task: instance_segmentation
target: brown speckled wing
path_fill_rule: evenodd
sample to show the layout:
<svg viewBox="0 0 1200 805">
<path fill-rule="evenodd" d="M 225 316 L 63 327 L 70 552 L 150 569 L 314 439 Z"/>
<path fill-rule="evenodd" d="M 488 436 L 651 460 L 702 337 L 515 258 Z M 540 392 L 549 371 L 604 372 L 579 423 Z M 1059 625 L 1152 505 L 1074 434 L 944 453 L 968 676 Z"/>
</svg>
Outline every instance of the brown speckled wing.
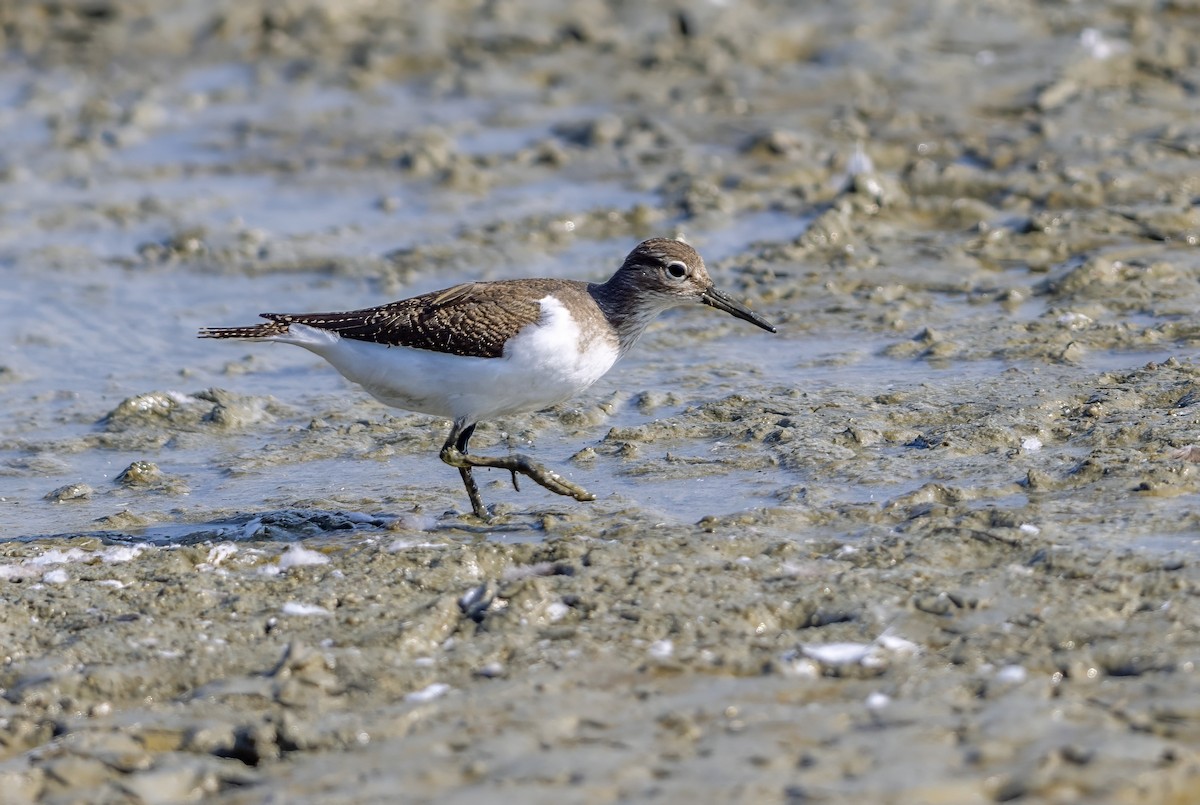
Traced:
<svg viewBox="0 0 1200 805">
<path fill-rule="evenodd" d="M 279 325 L 298 323 L 338 333 L 341 337 L 386 345 L 417 348 L 457 355 L 490 358 L 501 357 L 506 341 L 526 326 L 536 322 L 541 314 L 539 300 L 564 284 L 559 280 L 527 280 L 467 284 L 369 309 L 330 313 L 292 314 L 261 314 Z"/>
</svg>

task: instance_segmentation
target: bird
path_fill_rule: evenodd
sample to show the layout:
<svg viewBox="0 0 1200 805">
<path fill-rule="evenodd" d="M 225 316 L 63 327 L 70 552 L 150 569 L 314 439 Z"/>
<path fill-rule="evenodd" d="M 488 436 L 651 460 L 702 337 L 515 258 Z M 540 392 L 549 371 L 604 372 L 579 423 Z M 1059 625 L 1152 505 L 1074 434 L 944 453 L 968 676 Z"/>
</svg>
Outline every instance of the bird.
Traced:
<svg viewBox="0 0 1200 805">
<path fill-rule="evenodd" d="M 197 335 L 202 338 L 268 341 L 300 346 L 328 361 L 338 372 L 387 406 L 449 419 L 452 425 L 439 457 L 459 472 L 475 517 L 490 519 L 472 472 L 475 467 L 507 469 L 518 492 L 518 473 L 551 491 L 581 501 L 595 501 L 595 495 L 523 454 L 486 456 L 470 453 L 469 442 L 479 421 L 545 409 L 576 396 L 599 380 L 632 348 L 649 324 L 666 309 L 698 302 L 775 333 L 777 329 L 759 314 L 715 288 L 700 254 L 686 242 L 668 238 L 652 238 L 637 245 L 607 282 L 536 278 L 467 283 L 375 307 L 334 313 L 260 314 L 268 322 L 242 327 L 203 327 Z"/>
</svg>

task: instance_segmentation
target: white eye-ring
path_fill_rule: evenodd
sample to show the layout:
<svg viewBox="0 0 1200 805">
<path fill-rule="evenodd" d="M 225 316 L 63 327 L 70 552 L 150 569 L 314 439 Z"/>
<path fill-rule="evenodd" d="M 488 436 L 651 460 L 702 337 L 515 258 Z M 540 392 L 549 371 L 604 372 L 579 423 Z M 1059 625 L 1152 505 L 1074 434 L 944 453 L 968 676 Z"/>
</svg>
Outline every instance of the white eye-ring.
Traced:
<svg viewBox="0 0 1200 805">
<path fill-rule="evenodd" d="M 681 279 L 687 276 L 688 270 L 686 264 L 680 261 L 672 261 L 666 265 L 666 271 L 672 278 Z"/>
</svg>

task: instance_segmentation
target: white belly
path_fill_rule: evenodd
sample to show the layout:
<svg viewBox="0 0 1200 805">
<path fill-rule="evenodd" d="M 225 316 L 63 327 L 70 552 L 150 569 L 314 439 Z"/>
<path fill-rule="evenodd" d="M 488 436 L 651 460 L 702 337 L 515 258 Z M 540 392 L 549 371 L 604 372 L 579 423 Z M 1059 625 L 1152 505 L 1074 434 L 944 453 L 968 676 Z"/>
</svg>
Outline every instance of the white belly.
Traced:
<svg viewBox="0 0 1200 805">
<path fill-rule="evenodd" d="M 300 324 L 292 324 L 287 334 L 272 340 L 299 345 L 326 359 L 343 375 L 389 406 L 471 422 L 545 408 L 573 397 L 604 375 L 618 359 L 617 348 L 601 337 L 587 340 L 586 346 L 580 337 L 580 330 L 563 305 L 550 295 L 541 300 L 542 320 L 523 329 L 506 344 L 502 358 L 468 357 L 404 347 L 390 347 L 370 342 L 342 338 L 335 333 Z"/>
</svg>

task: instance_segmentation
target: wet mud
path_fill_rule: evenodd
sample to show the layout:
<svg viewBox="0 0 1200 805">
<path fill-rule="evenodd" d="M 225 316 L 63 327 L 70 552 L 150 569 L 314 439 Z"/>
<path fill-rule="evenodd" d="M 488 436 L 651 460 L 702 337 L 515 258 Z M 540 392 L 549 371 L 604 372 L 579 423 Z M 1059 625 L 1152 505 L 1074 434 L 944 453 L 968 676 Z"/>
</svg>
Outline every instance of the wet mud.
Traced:
<svg viewBox="0 0 1200 805">
<path fill-rule="evenodd" d="M 7 68 L 0 90 L 0 684 L 0 791 L 5 802 L 613 802 L 1192 802 L 1200 798 L 1200 436 L 1200 249 L 1200 17 L 1189 3 L 605 4 L 111 3 L 0 3 Z M 664 315 L 613 373 L 569 404 L 480 426 L 473 449 L 526 452 L 599 496 L 582 504 L 492 471 L 477 474 L 493 519 L 473 518 L 456 473 L 436 458 L 449 424 L 379 406 L 301 350 L 199 342 L 197 327 L 245 324 L 260 311 L 351 309 L 471 280 L 540 275 L 603 280 L 642 237 L 683 235 L 704 254 L 716 283 L 779 326 L 775 336 L 702 308 Z"/>
</svg>

